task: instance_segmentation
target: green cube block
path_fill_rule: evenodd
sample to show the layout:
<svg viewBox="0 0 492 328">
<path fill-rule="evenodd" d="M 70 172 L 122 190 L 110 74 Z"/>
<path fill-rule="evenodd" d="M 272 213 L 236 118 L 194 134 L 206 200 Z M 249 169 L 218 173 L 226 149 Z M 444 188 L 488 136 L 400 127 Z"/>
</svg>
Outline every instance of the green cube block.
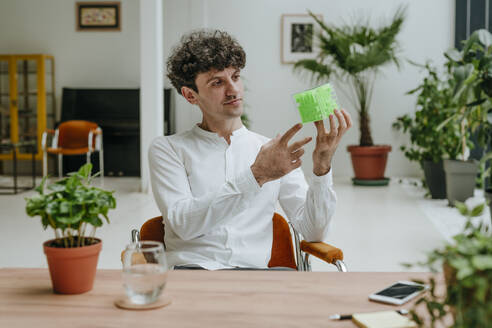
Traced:
<svg viewBox="0 0 492 328">
<path fill-rule="evenodd" d="M 295 101 L 303 123 L 318 121 L 328 118 L 338 106 L 336 99 L 335 89 L 328 83 L 321 86 L 302 92 L 298 93 L 293 96 Z"/>
</svg>

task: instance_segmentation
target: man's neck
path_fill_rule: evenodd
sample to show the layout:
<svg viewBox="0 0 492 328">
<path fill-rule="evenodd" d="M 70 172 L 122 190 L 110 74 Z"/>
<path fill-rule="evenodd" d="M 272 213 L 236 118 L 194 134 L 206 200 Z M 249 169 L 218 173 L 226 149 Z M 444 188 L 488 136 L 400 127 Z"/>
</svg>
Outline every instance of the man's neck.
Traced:
<svg viewBox="0 0 492 328">
<path fill-rule="evenodd" d="M 230 138 L 233 132 L 243 126 L 241 119 L 239 117 L 227 120 L 217 121 L 211 120 L 204 117 L 202 121 L 198 126 L 204 130 L 216 133 L 221 137 L 223 137 L 229 145 L 231 143 Z"/>
</svg>

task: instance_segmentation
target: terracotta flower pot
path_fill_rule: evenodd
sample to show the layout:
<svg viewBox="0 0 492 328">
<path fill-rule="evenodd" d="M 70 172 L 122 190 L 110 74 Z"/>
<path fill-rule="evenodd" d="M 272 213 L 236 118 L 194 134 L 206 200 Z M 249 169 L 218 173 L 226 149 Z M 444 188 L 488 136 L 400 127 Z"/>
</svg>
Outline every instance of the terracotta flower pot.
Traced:
<svg viewBox="0 0 492 328">
<path fill-rule="evenodd" d="M 94 238 L 98 242 L 92 245 L 74 248 L 59 248 L 50 246 L 54 240 L 47 241 L 43 244 L 44 252 L 46 255 L 54 292 L 64 294 L 80 294 L 91 290 L 93 286 L 99 254 L 102 247 L 102 243 L 100 239 Z"/>
<path fill-rule="evenodd" d="M 356 179 L 365 180 L 372 180 L 383 179 L 387 161 L 388 154 L 391 150 L 391 145 L 364 146 L 352 145 L 347 147 L 347 150 L 351 153 L 351 157 L 355 176 Z"/>
</svg>

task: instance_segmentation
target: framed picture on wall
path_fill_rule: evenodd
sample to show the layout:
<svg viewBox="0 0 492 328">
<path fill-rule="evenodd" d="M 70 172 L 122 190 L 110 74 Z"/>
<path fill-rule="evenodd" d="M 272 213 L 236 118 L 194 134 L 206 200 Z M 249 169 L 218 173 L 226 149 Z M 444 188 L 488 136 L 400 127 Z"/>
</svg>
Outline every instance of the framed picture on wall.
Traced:
<svg viewBox="0 0 492 328">
<path fill-rule="evenodd" d="M 287 64 L 294 63 L 299 60 L 304 59 L 314 59 L 318 53 L 318 48 L 315 39 L 315 35 L 319 33 L 320 29 L 317 23 L 310 15 L 304 14 L 282 14 L 281 29 L 281 59 L 282 63 Z M 316 14 L 315 16 L 322 20 L 322 15 Z"/>
<path fill-rule="evenodd" d="M 121 31 L 121 25 L 120 2 L 76 2 L 76 11 L 77 31 Z"/>
</svg>

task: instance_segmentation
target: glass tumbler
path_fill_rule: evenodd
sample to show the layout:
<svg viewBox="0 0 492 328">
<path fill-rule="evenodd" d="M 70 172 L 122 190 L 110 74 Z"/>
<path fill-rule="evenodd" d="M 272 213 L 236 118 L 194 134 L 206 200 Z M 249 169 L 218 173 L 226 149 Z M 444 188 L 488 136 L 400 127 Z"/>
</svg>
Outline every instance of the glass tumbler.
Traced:
<svg viewBox="0 0 492 328">
<path fill-rule="evenodd" d="M 134 304 L 144 305 L 155 302 L 159 297 L 163 290 L 167 282 L 168 268 L 163 243 L 154 241 L 143 241 L 130 244 L 127 246 L 123 257 L 123 272 L 122 274 L 125 290 L 130 302 Z"/>
</svg>

